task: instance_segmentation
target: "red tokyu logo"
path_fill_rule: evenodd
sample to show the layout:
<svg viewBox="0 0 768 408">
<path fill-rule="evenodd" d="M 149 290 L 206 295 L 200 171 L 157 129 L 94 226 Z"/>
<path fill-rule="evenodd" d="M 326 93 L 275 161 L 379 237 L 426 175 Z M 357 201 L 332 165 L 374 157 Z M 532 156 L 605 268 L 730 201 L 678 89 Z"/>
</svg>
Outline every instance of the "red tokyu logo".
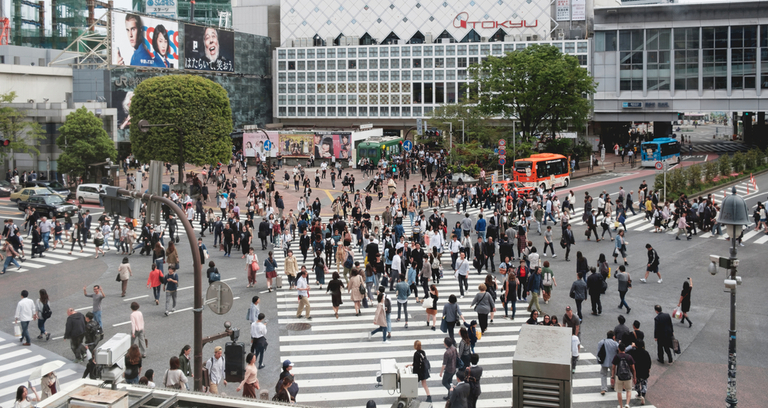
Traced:
<svg viewBox="0 0 768 408">
<path fill-rule="evenodd" d="M 514 22 L 510 20 L 502 21 L 489 20 L 481 21 L 470 21 L 468 12 L 459 12 L 453 20 L 453 28 L 479 28 L 486 29 L 509 28 L 532 28 L 538 26 L 538 20 L 534 20 L 534 22 L 530 23 L 523 19 L 518 22 Z M 476 27 L 479 23 L 480 27 Z"/>
</svg>

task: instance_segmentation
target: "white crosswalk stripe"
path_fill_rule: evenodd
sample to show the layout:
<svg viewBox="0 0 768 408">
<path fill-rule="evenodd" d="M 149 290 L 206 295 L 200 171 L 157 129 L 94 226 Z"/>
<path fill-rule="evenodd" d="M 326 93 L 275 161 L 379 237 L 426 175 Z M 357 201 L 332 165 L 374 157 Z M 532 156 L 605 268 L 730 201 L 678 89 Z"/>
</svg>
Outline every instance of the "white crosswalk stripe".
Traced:
<svg viewBox="0 0 768 408">
<path fill-rule="evenodd" d="M 24 347 L 20 345 L 18 339 L 0 331 L 0 406 L 7 407 L 13 406 L 17 389 L 21 385 L 28 386 L 27 382 L 33 370 L 48 361 L 61 361 L 66 364 L 56 371 L 62 389 L 66 389 L 68 383 L 78 380 L 82 375 L 84 367 L 47 351 L 36 346 Z M 40 378 L 30 381 L 40 394 Z M 34 325 L 30 325 L 31 333 Z M 31 397 L 35 395 L 30 392 Z"/>
</svg>

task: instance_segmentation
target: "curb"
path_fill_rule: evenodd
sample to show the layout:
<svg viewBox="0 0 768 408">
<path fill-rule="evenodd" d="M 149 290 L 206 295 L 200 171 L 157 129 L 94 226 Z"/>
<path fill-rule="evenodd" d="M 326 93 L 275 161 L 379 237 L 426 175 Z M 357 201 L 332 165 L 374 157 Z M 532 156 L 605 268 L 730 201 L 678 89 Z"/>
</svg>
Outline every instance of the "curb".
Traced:
<svg viewBox="0 0 768 408">
<path fill-rule="evenodd" d="M 728 183 L 724 184 L 714 187 L 695 193 L 690 194 L 689 196 L 694 196 L 705 195 L 716 192 L 720 191 L 724 188 L 730 187 L 745 180 L 750 178 L 750 175 L 745 174 L 736 178 L 736 179 L 732 180 Z M 764 174 L 768 173 L 768 168 L 755 173 L 752 173 L 751 176 Z"/>
</svg>

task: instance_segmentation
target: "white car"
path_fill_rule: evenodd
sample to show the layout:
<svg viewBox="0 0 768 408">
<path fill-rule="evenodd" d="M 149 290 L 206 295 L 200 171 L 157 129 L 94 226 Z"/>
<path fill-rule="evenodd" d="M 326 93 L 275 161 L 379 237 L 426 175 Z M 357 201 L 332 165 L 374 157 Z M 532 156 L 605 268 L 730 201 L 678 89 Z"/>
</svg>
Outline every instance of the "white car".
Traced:
<svg viewBox="0 0 768 408">
<path fill-rule="evenodd" d="M 100 193 L 100 185 L 102 190 L 104 189 L 103 185 L 97 184 L 82 184 L 77 187 L 76 194 L 76 198 L 79 204 L 90 203 L 94 203 L 99 204 L 100 202 L 99 191 Z"/>
</svg>

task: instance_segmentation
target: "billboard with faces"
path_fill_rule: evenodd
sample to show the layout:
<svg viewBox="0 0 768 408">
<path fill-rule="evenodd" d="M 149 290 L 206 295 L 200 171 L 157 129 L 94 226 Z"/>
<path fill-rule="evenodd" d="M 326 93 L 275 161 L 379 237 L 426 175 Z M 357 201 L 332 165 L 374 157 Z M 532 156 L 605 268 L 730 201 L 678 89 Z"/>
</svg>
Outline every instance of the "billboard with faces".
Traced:
<svg viewBox="0 0 768 408">
<path fill-rule="evenodd" d="M 184 68 L 189 69 L 209 71 L 228 72 L 234 72 L 234 32 L 213 27 L 200 26 L 189 24 L 184 24 Z"/>
<path fill-rule="evenodd" d="M 112 42 L 111 46 L 112 52 L 112 65 L 170 68 L 174 69 L 179 68 L 180 55 L 178 22 L 126 12 L 112 11 Z"/>
</svg>

